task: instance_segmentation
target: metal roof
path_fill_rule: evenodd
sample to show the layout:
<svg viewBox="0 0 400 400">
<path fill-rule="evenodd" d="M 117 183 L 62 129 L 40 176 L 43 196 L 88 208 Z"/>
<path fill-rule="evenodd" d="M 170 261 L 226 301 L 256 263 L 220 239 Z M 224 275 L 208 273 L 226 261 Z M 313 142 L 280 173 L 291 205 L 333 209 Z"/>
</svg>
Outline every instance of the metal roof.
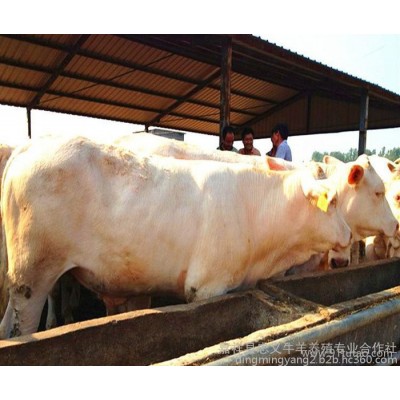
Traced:
<svg viewBox="0 0 400 400">
<path fill-rule="evenodd" d="M 215 135 L 219 135 L 220 119 L 221 52 L 228 38 L 232 40 L 232 59 L 230 123 L 238 129 L 248 125 L 254 128 L 256 138 L 269 137 L 273 125 L 278 122 L 288 122 L 291 135 L 359 130 L 361 94 L 367 91 L 369 98 L 368 129 L 400 127 L 400 96 L 380 87 L 334 69 L 251 35 L 100 35 L 94 34 L 74 35 L 2 35 L 0 37 L 0 104 L 67 113 L 157 127 Z"/>
</svg>

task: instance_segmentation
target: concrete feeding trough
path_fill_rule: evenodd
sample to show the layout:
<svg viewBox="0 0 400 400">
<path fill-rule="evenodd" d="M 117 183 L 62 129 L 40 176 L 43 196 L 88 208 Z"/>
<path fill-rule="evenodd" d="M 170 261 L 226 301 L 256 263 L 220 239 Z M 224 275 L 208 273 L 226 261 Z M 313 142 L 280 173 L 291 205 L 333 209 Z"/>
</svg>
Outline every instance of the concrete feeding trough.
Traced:
<svg viewBox="0 0 400 400">
<path fill-rule="evenodd" d="M 147 365 L 169 359 L 235 338 L 244 336 L 267 327 L 284 324 L 297 318 L 307 312 L 313 312 L 313 305 L 305 301 L 295 301 L 289 306 L 285 301 L 258 290 L 253 290 L 219 297 L 206 301 L 131 312 L 113 316 L 95 319 L 8 340 L 0 341 L 0 365 Z"/>
<path fill-rule="evenodd" d="M 400 339 L 400 263 L 397 258 L 387 262 L 380 262 L 348 269 L 260 282 L 257 289 L 225 295 L 201 302 L 163 307 L 132 312 L 114 316 L 99 318 L 0 342 L 0 365 L 260 365 L 305 364 L 311 362 L 310 344 L 328 344 L 337 352 L 349 345 L 362 346 L 365 354 L 366 347 L 378 343 L 392 344 L 390 362 L 395 359 Z M 344 359 L 331 351 L 332 360 L 338 360 L 334 365 L 347 363 L 350 358 Z M 351 364 L 363 364 L 362 359 L 353 357 Z M 385 358 L 366 359 L 374 363 Z M 327 364 L 320 359 L 318 364 Z"/>
<path fill-rule="evenodd" d="M 265 281 L 260 282 L 259 289 L 268 293 L 281 290 L 280 296 L 284 298 L 286 292 L 289 308 L 292 297 L 297 295 L 300 301 L 310 301 L 314 306 L 314 312 L 305 314 L 296 320 L 278 326 L 268 327 L 243 337 L 162 363 L 159 365 L 352 365 L 375 364 L 397 364 L 399 359 L 400 335 L 400 259 L 391 259 L 362 265 L 345 269 Z M 219 348 L 225 349 L 223 355 Z"/>
</svg>

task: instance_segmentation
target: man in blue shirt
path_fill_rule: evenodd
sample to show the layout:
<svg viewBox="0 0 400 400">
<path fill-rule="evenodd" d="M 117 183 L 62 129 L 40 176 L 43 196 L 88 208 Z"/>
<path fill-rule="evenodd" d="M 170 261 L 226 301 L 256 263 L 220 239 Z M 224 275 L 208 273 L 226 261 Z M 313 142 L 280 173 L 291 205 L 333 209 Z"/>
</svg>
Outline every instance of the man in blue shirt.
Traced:
<svg viewBox="0 0 400 400">
<path fill-rule="evenodd" d="M 274 149 L 276 149 L 274 156 L 288 161 L 292 161 L 292 157 L 291 150 L 287 142 L 288 134 L 288 128 L 286 124 L 277 124 L 273 129 L 271 139 Z"/>
</svg>

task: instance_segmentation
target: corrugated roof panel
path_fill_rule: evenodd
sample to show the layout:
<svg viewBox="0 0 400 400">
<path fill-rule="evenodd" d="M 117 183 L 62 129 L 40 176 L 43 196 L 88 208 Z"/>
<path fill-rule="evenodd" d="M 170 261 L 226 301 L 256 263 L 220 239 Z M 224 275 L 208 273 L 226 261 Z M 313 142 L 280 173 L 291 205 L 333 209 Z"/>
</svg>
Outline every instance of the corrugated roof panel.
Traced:
<svg viewBox="0 0 400 400">
<path fill-rule="evenodd" d="M 276 105 L 264 101 L 233 94 L 231 94 L 231 122 L 236 125 L 240 125 L 247 122 L 255 117 L 248 114 L 259 114 L 264 113 Z M 216 89 L 207 87 L 192 97 L 197 100 L 212 103 L 216 106 L 215 112 L 219 112 L 220 102 L 220 92 Z M 249 113 L 240 114 L 240 110 L 248 111 Z M 238 110 L 238 111 L 233 118 L 234 112 L 233 110 Z"/>
<path fill-rule="evenodd" d="M 220 112 L 219 109 L 203 106 L 191 103 L 184 103 L 177 107 L 174 111 L 181 113 L 192 115 L 195 117 L 201 118 L 214 119 L 217 121 L 219 121 Z"/>
<path fill-rule="evenodd" d="M 193 84 L 152 74 L 136 70 L 131 74 L 124 76 L 122 76 L 114 80 L 114 82 L 130 85 L 134 84 L 135 86 L 139 86 L 145 90 L 150 90 L 159 92 L 170 95 L 173 97 L 178 97 L 183 96 L 191 90 L 194 86 Z"/>
<path fill-rule="evenodd" d="M 291 97 L 297 93 L 296 91 L 285 87 L 276 85 L 268 82 L 256 79 L 246 76 L 239 74 L 232 74 L 232 83 L 231 85 L 233 90 L 237 90 L 246 93 L 250 96 L 265 97 L 265 99 L 269 99 L 274 100 L 278 102 Z"/>
<path fill-rule="evenodd" d="M 262 101 L 255 99 L 248 98 L 241 96 L 235 95 L 231 95 L 231 107 L 234 108 L 250 111 L 250 112 L 263 113 L 269 109 L 270 109 L 272 105 L 270 103 Z"/>
<path fill-rule="evenodd" d="M 35 96 L 35 92 L 23 90 L 12 88 L 3 88 L 0 84 L 1 100 L 2 104 L 21 106 L 25 106 L 25 104 L 30 103 Z"/>
<path fill-rule="evenodd" d="M 338 101 L 318 96 L 318 99 L 315 97 L 311 104 L 310 116 L 312 123 L 309 129 L 314 132 L 323 132 L 325 128 L 328 128 L 341 131 L 345 125 L 353 125 L 358 130 L 359 118 L 359 104 L 349 103 L 350 102 L 345 103 Z M 339 124 L 338 121 L 342 121 Z"/>
<path fill-rule="evenodd" d="M 266 111 L 276 104 L 268 102 L 268 98 L 266 93 L 264 96 L 259 96 L 261 99 L 257 98 L 259 97 L 253 98 L 253 94 L 248 90 L 248 96 L 250 97 L 243 96 L 239 94 L 235 94 L 235 91 L 237 91 L 237 87 L 231 87 L 231 107 L 238 109 L 246 110 L 257 113 L 259 112 L 262 113 Z M 194 96 L 193 95 L 193 99 L 206 102 L 210 102 L 214 104 L 219 108 L 220 100 L 220 93 L 218 89 L 214 88 L 207 87 L 205 88 Z M 265 96 L 265 100 L 261 100 L 264 98 Z"/>
<path fill-rule="evenodd" d="M 80 34 L 65 34 L 61 35 L 57 34 L 37 34 L 31 36 L 35 37 L 51 42 L 49 43 L 53 43 L 65 46 L 72 46 L 76 44 L 82 35 Z"/>
<path fill-rule="evenodd" d="M 0 40 L 1 56 L 7 59 L 13 60 L 14 63 L 20 63 L 43 67 L 53 68 L 59 65 L 59 61 L 61 57 L 64 57 L 65 53 L 61 51 L 46 47 L 18 40 L 0 36 Z"/>
<path fill-rule="evenodd" d="M 206 87 L 199 92 L 195 94 L 192 98 L 197 100 L 214 103 L 215 104 L 219 107 L 220 101 L 220 91 L 216 89 L 208 87 Z"/>
<path fill-rule="evenodd" d="M 173 74 L 173 73 L 181 75 L 191 79 L 199 80 L 200 81 L 208 79 L 209 76 L 214 73 L 219 69 L 214 66 L 209 65 L 196 61 L 178 56 L 174 55 L 175 56 L 163 60 L 158 63 L 158 67 L 162 67 L 163 70 Z"/>
<path fill-rule="evenodd" d="M 281 109 L 268 117 L 254 124 L 253 127 L 255 133 L 255 137 L 270 137 L 273 126 L 283 122 L 288 123 L 289 133 L 290 136 L 294 135 L 303 134 L 306 132 L 307 122 L 306 118 L 307 114 L 307 98 L 303 98 Z"/>
<path fill-rule="evenodd" d="M 239 126 L 248 125 L 249 121 L 253 120 L 252 119 L 250 116 L 239 113 L 231 112 L 230 115 L 230 124 L 234 126 Z"/>
<path fill-rule="evenodd" d="M 91 35 L 88 41 L 84 44 L 83 49 L 86 49 L 96 53 L 103 54 L 124 62 L 134 62 L 143 65 L 151 65 L 156 62 L 165 57 L 169 57 L 171 53 L 164 52 L 153 48 L 112 35 Z"/>
<path fill-rule="evenodd" d="M 126 39 L 111 35 L 92 35 L 88 41 L 84 44 L 83 49 L 87 49 L 129 63 L 139 64 L 144 67 L 150 67 L 162 70 L 169 73 L 175 73 L 191 79 L 202 79 L 215 70 L 215 67 L 190 59 L 179 56 L 175 54 L 146 46 Z"/>
<path fill-rule="evenodd" d="M 26 86 L 27 88 L 31 87 L 35 89 L 40 89 L 47 81 L 50 75 L 45 73 L 35 71 L 22 68 L 14 67 L 6 65 L 0 63 L 0 85 L 1 87 L 1 82 L 5 82 L 9 84 L 20 85 Z"/>
<path fill-rule="evenodd" d="M 135 123 L 144 124 L 144 122 L 155 117 L 155 113 L 122 107 L 101 104 L 77 99 L 73 99 L 61 97 L 47 101 L 49 96 L 45 95 L 43 105 L 40 106 L 41 109 L 48 109 L 54 111 L 62 111 L 66 109 L 71 113 L 81 115 L 89 115 L 100 118 L 104 118 Z"/>
<path fill-rule="evenodd" d="M 130 90 L 125 90 L 120 88 L 116 88 L 104 85 L 92 84 L 88 84 L 84 81 L 67 78 L 59 78 L 52 86 L 52 90 L 69 94 L 92 97 L 95 99 L 102 99 L 105 101 L 115 102 L 116 101 L 123 103 L 130 104 L 131 106 L 148 107 L 155 109 L 160 108 L 162 109 L 169 106 L 173 100 L 166 98 L 162 98 L 147 94 Z"/>
<path fill-rule="evenodd" d="M 193 88 L 194 84 L 161 76 L 148 72 L 141 71 L 134 68 L 130 68 L 92 59 L 87 57 L 80 56 L 76 56 L 72 62 L 68 66 L 65 70 L 68 74 L 75 74 L 87 79 L 94 78 L 91 80 L 105 80 L 111 84 L 122 84 L 135 87 L 143 88 L 144 91 L 149 90 L 157 91 L 168 94 L 174 97 L 183 95 Z"/>
<path fill-rule="evenodd" d="M 126 74 L 132 73 L 132 69 L 123 66 L 117 65 L 110 63 L 97 60 L 84 56 L 76 55 L 72 61 L 68 65 L 65 69 L 65 73 L 76 74 L 85 76 L 89 76 L 93 78 L 98 79 L 110 80 L 118 76 L 122 76 Z"/>
</svg>

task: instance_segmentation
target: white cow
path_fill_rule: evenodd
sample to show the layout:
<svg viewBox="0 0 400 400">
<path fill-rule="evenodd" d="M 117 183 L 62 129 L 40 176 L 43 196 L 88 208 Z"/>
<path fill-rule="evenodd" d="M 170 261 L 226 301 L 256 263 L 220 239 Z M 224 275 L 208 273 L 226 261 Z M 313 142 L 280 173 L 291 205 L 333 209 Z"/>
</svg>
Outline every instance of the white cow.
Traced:
<svg viewBox="0 0 400 400">
<path fill-rule="evenodd" d="M 237 163 L 241 162 L 248 163 L 262 169 L 268 169 L 270 165 L 266 162 L 265 157 L 251 157 L 242 155 L 232 152 L 223 152 L 216 150 L 206 150 L 199 146 L 143 132 L 117 137 L 103 138 L 97 143 L 115 145 L 124 149 L 127 149 L 143 155 L 156 155 L 175 158 L 177 159 L 210 160 L 233 163 Z M 50 293 L 48 297 L 48 306 L 46 324 L 46 329 L 50 329 L 58 325 L 56 311 L 59 301 L 61 306 L 61 314 L 66 324 L 74 321 L 72 310 L 78 307 L 80 286 L 73 277 L 67 274 L 59 279 Z M 140 298 L 135 297 L 128 302 L 123 302 L 106 300 L 106 306 L 108 315 L 135 309 L 140 308 L 150 307 L 150 296 L 144 296 Z M 305 167 L 301 164 L 290 163 L 276 158 L 272 167 L 277 170 L 280 169 L 284 170 Z M 0 318 L 3 316 L 8 300 L 7 292 L 4 288 L 2 291 L 2 303 L 0 306 Z M 316 175 L 323 173 L 316 163 L 312 163 L 309 167 L 314 171 Z M 8 152 L 7 157 L 12 153 Z M 0 280 L 4 278 L 4 273 Z M 1 165 L 5 166 L 5 162 Z"/>
<path fill-rule="evenodd" d="M 254 286 L 259 279 L 267 278 L 309 258 L 312 254 L 349 245 L 351 232 L 335 206 L 336 198 L 335 190 L 326 182 L 315 181 L 307 170 L 280 172 L 262 170 L 249 164 L 175 159 L 164 157 L 142 157 L 119 147 L 96 144 L 81 137 L 70 140 L 50 139 L 33 142 L 15 152 L 6 169 L 3 181 L 2 213 L 8 256 L 8 275 L 10 283 L 10 300 L 0 327 L 0 338 L 35 332 L 47 294 L 60 276 L 68 270 L 84 285 L 105 299 L 118 299 L 134 295 L 173 294 L 189 302 L 204 299 L 238 289 Z"/>
<path fill-rule="evenodd" d="M 386 190 L 386 197 L 393 213 L 399 223 L 400 221 L 400 166 L 398 162 L 393 162 L 386 158 L 377 156 L 371 157 L 371 161 L 374 167 L 378 172 L 385 184 Z M 377 234 L 379 235 L 369 237 L 365 240 L 366 248 L 366 261 L 396 257 L 400 257 L 400 237 L 398 233 L 395 237 L 389 237 L 383 233 Z"/>
<path fill-rule="evenodd" d="M 355 162 L 345 163 L 330 156 L 324 157 L 324 163 L 320 164 L 327 176 L 336 183 L 338 198 L 338 206 L 342 212 L 345 219 L 352 231 L 354 243 L 371 235 L 383 234 L 392 238 L 398 230 L 398 223 L 385 197 L 385 185 L 371 164 L 369 157 L 362 155 Z M 330 250 L 328 257 L 315 255 L 306 263 L 292 268 L 287 274 L 307 272 L 346 266 L 350 261 L 351 245 L 348 248 L 340 251 Z"/>
</svg>

